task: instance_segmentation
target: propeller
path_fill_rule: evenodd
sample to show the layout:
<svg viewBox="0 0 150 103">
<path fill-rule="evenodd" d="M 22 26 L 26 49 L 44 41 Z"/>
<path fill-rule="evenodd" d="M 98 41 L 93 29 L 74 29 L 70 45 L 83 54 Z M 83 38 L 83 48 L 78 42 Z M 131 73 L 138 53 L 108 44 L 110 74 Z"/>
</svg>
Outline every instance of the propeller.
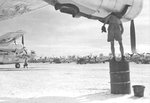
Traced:
<svg viewBox="0 0 150 103">
<path fill-rule="evenodd" d="M 24 47 L 24 36 L 22 36 L 22 43 Z"/>
<path fill-rule="evenodd" d="M 25 50 L 24 41 L 24 36 L 22 36 L 22 41 L 23 49 L 26 55 L 28 54 L 26 48 Z"/>
<path fill-rule="evenodd" d="M 133 54 L 136 53 L 136 38 L 135 29 L 134 20 L 131 20 L 130 29 L 130 36 L 131 46 L 131 50 Z"/>
<path fill-rule="evenodd" d="M 24 48 L 26 47 L 23 48 L 26 54 L 28 54 L 26 49 Z"/>
</svg>

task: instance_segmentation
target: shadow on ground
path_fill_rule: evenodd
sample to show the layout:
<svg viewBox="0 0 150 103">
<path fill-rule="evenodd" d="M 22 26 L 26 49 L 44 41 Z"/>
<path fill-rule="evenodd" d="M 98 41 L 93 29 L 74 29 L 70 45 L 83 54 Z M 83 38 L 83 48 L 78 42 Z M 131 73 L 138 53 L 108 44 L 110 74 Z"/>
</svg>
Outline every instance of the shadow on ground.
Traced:
<svg viewBox="0 0 150 103">
<path fill-rule="evenodd" d="M 92 101 L 104 101 L 105 100 L 117 98 L 125 96 L 123 95 L 118 95 L 110 94 L 110 91 L 106 91 L 108 92 L 103 92 L 92 94 L 85 95 L 80 97 L 80 98 L 84 98 L 88 100 L 89 102 Z"/>
<path fill-rule="evenodd" d="M 76 97 L 69 97 L 53 96 L 42 97 L 34 98 L 29 98 L 25 99 L 17 98 L 10 98 L 6 97 L 8 98 L 4 97 L 3 98 L 1 97 L 0 99 L 0 103 L 84 103 L 89 102 L 87 103 L 94 101 L 102 101 L 110 99 L 117 98 L 124 96 L 125 95 L 114 95 L 107 93 L 95 93 L 97 94 L 82 95 L 84 96 Z"/>
<path fill-rule="evenodd" d="M 0 103 L 80 103 L 76 98 L 68 97 L 60 97 L 52 96 L 50 97 L 46 97 L 32 98 L 25 99 L 15 98 L 0 98 Z"/>
<path fill-rule="evenodd" d="M 0 68 L 0 71 L 38 71 L 51 70 L 49 69 L 41 69 L 29 68 Z"/>
</svg>

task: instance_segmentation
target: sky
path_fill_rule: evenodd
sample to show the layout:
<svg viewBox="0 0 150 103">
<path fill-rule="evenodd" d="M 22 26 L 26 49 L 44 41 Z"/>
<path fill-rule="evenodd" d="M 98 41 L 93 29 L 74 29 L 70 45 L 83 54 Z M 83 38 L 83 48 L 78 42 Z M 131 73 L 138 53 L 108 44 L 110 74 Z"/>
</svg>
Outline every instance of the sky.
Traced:
<svg viewBox="0 0 150 103">
<path fill-rule="evenodd" d="M 0 35 L 2 35 L 8 32 L 20 30 L 22 30 L 26 31 L 25 38 L 25 44 L 27 48 L 27 49 L 36 51 L 37 55 L 40 56 L 57 56 L 78 55 L 88 55 L 90 54 L 97 55 L 101 53 L 108 55 L 111 51 L 110 50 L 110 43 L 107 42 L 107 34 L 105 33 L 101 33 L 101 29 L 102 23 L 95 20 L 91 20 L 83 17 L 77 18 L 72 18 L 72 16 L 67 14 L 61 13 L 57 11 L 50 5 L 40 9 L 11 19 L 5 20 L 0 22 Z M 150 52 L 150 28 L 149 30 L 150 24 L 150 1 L 148 0 L 142 0 L 144 1 L 143 8 L 142 12 L 140 14 L 135 20 L 136 34 L 137 48 L 137 52 L 141 53 L 146 52 Z M 130 24 L 129 22 L 123 24 L 125 30 L 123 36 L 123 41 L 125 52 L 126 53 L 131 53 L 130 38 L 129 30 Z M 119 53 L 119 47 L 116 41 L 116 53 Z"/>
</svg>

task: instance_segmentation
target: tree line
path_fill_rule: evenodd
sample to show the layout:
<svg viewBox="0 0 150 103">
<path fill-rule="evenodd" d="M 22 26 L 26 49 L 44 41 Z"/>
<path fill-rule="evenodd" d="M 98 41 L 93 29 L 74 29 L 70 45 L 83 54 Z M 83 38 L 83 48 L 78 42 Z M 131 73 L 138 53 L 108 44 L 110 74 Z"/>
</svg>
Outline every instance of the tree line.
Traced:
<svg viewBox="0 0 150 103">
<path fill-rule="evenodd" d="M 110 54 L 107 56 L 105 56 L 105 55 L 101 53 L 102 54 L 96 55 L 92 55 L 92 54 L 84 56 L 70 55 L 72 56 L 64 56 L 54 57 L 55 56 L 46 57 L 32 58 L 27 62 L 34 63 L 58 63 L 56 64 L 61 63 L 71 63 L 84 64 L 88 64 L 103 63 L 109 62 L 110 58 L 111 60 L 112 55 Z M 126 55 L 125 53 L 126 60 L 130 62 L 133 62 L 137 64 L 150 64 L 150 53 L 132 54 L 127 53 Z M 120 60 L 120 57 L 118 56 L 117 60 Z"/>
</svg>

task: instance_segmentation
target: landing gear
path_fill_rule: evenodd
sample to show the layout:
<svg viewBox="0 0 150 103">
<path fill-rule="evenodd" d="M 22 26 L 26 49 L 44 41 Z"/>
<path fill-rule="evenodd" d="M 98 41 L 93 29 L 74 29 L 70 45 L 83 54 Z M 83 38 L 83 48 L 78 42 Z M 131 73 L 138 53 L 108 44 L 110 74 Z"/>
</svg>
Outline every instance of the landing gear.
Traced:
<svg viewBox="0 0 150 103">
<path fill-rule="evenodd" d="M 16 68 L 20 68 L 20 64 L 18 63 L 16 63 L 15 66 Z"/>
</svg>

